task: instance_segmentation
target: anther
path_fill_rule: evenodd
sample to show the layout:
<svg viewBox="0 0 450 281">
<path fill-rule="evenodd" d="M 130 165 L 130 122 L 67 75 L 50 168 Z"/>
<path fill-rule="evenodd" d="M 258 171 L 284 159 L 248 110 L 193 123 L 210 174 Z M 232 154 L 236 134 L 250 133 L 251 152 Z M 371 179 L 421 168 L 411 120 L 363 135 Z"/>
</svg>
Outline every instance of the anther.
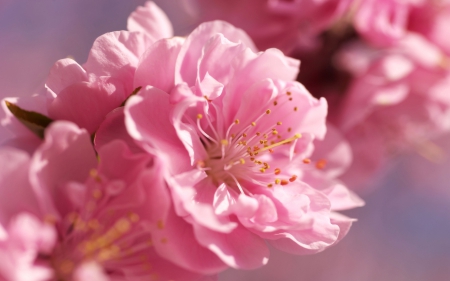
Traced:
<svg viewBox="0 0 450 281">
<path fill-rule="evenodd" d="M 256 123 L 255 122 L 251 122 L 252 127 L 253 126 L 256 126 Z"/>
<path fill-rule="evenodd" d="M 289 132 L 293 131 L 291 130 L 293 129 L 289 127 L 287 130 Z"/>
<path fill-rule="evenodd" d="M 304 160 L 303 158 L 303 163 L 307 164 L 311 163 L 311 160 L 309 158 L 305 158 Z"/>
<path fill-rule="evenodd" d="M 292 96 L 290 99 L 289 97 L 289 101 L 292 101 L 293 100 Z"/>
<path fill-rule="evenodd" d="M 275 184 L 280 184 L 281 182 L 281 180 L 279 179 L 275 179 Z"/>
<path fill-rule="evenodd" d="M 291 95 L 291 92 L 287 91 L 289 92 L 285 93 L 289 96 Z"/>
<path fill-rule="evenodd" d="M 279 184 L 283 185 L 287 185 L 289 182 L 289 181 L 284 179 L 280 181 L 282 182 Z"/>
<path fill-rule="evenodd" d="M 294 182 L 297 178 L 296 174 L 295 176 L 294 174 L 289 180 L 290 182 Z"/>
<path fill-rule="evenodd" d="M 225 146 L 229 144 L 228 141 L 229 140 L 223 139 L 221 140 L 221 144 Z"/>
<path fill-rule="evenodd" d="M 272 188 L 273 186 L 273 184 L 268 184 L 267 186 L 268 188 Z"/>
<path fill-rule="evenodd" d="M 197 114 L 197 119 L 202 119 L 203 115 L 201 114 Z"/>
<path fill-rule="evenodd" d="M 278 120 L 277 125 L 282 125 L 282 123 L 283 122 L 279 121 Z"/>
<path fill-rule="evenodd" d="M 294 107 L 294 111 L 298 111 L 298 107 Z"/>
<path fill-rule="evenodd" d="M 325 168 L 326 164 L 327 164 L 326 160 L 322 159 L 316 162 L 316 167 L 317 169 L 321 169 Z"/>
<path fill-rule="evenodd" d="M 239 118 L 238 120 L 237 118 L 234 122 L 235 124 L 239 124 L 240 122 Z"/>
<path fill-rule="evenodd" d="M 247 134 L 245 133 L 242 134 L 243 137 L 247 137 Z"/>
<path fill-rule="evenodd" d="M 295 134 L 293 137 L 292 137 L 284 140 L 277 143 L 271 144 L 271 145 L 267 147 L 263 147 L 265 148 L 261 149 L 261 151 L 267 150 L 274 147 L 287 143 L 291 142 L 291 141 L 302 137 L 300 133 Z"/>
<path fill-rule="evenodd" d="M 262 173 L 263 173 L 267 170 L 266 169 L 262 168 L 258 170 Z"/>
<path fill-rule="evenodd" d="M 276 101 L 273 102 L 274 106 L 275 106 L 279 103 Z"/>
<path fill-rule="evenodd" d="M 281 173 L 281 170 L 278 168 L 277 167 L 274 171 L 275 175 L 277 175 Z"/>
<path fill-rule="evenodd" d="M 197 168 L 203 168 L 207 165 L 206 164 L 203 160 L 199 160 L 198 162 L 197 160 Z"/>
<path fill-rule="evenodd" d="M 270 108 L 269 110 L 268 108 L 266 111 L 266 114 L 270 114 L 271 112 Z"/>
<path fill-rule="evenodd" d="M 102 195 L 102 194 L 101 190 L 97 189 L 96 189 L 92 191 L 92 195 L 94 199 L 100 199 Z"/>
<path fill-rule="evenodd" d="M 245 160 L 242 158 L 238 161 L 242 164 L 245 164 Z"/>
</svg>

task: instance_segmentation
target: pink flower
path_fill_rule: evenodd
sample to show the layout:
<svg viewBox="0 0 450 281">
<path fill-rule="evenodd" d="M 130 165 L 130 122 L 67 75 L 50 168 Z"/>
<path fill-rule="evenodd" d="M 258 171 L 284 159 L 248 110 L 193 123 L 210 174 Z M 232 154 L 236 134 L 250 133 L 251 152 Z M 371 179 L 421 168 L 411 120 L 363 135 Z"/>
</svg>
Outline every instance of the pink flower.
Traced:
<svg viewBox="0 0 450 281">
<path fill-rule="evenodd" d="M 156 185 L 163 180 L 161 176 L 161 166 L 156 159 L 146 154 L 132 154 L 124 143 L 120 141 L 112 142 L 98 150 L 99 165 L 91 144 L 88 132 L 77 127 L 71 123 L 61 121 L 53 123 L 46 131 L 45 140 L 31 156 L 24 152 L 13 148 L 1 148 L 0 153 L 1 163 L 8 161 L 9 165 L 1 170 L 0 181 L 0 225 L 5 227 L 0 229 L 0 279 L 8 280 L 139 280 L 151 278 L 161 280 L 201 280 L 201 275 L 177 267 L 159 256 L 152 246 L 154 238 L 148 228 L 148 217 L 153 215 L 148 211 L 148 193 L 142 187 L 142 181 L 149 180 Z"/>
<path fill-rule="evenodd" d="M 325 1 L 305 0 L 284 1 L 280 0 L 217 0 L 213 1 L 209 0 L 185 0 L 188 8 L 199 20 L 199 22 L 218 19 L 227 21 L 243 29 L 252 37 L 259 49 L 264 50 L 273 47 L 278 48 L 287 53 L 300 46 L 305 47 L 310 47 L 315 44 L 318 39 L 318 34 L 328 28 L 346 12 L 352 2 L 351 0 L 329 0 Z"/>
<path fill-rule="evenodd" d="M 326 132 L 325 120 L 327 109 L 326 101 L 314 99 L 301 84 L 294 82 L 298 69 L 298 61 L 286 57 L 275 48 L 255 54 L 245 43 L 249 41 L 245 33 L 226 23 L 217 21 L 201 25 L 184 40 L 175 38 L 158 41 L 146 51 L 137 67 L 134 87 L 143 86 L 139 94 L 130 98 L 125 107 L 125 124 L 129 133 L 144 151 L 157 155 L 165 162 L 164 175 L 167 185 L 146 189 L 154 194 L 150 203 L 154 216 L 152 236 L 158 237 L 155 247 L 158 253 L 185 268 L 206 273 L 221 270 L 226 266 L 249 269 L 266 264 L 269 254 L 266 241 L 281 249 L 298 254 L 319 252 L 336 242 L 348 229 L 352 220 L 336 216 L 330 211 L 360 206 L 362 202 L 334 179 L 342 172 L 336 167 L 344 163 L 336 161 L 335 173 L 324 171 L 317 174 L 311 170 L 324 168 L 324 159 L 320 158 L 316 168 L 312 168 L 309 159 L 314 150 L 313 141 L 323 139 Z M 339 138 L 332 134 L 329 141 L 339 148 Z M 339 150 L 338 155 L 345 158 L 349 149 Z M 328 157 L 328 152 L 324 148 L 322 157 Z M 164 70 L 154 75 L 153 69 Z"/>
<path fill-rule="evenodd" d="M 134 74 L 139 58 L 150 45 L 162 38 L 173 36 L 172 27 L 165 14 L 152 2 L 147 2 L 145 7 L 140 7 L 130 15 L 127 23 L 129 31 L 119 31 L 107 33 L 96 39 L 90 52 L 87 62 L 82 66 L 73 60 L 68 58 L 57 61 L 52 68 L 46 81 L 46 91 L 45 96 L 46 102 L 42 102 L 42 96 L 31 98 L 22 98 L 18 101 L 11 98 L 4 99 L 17 104 L 26 110 L 38 112 L 47 116 L 54 120 L 65 120 L 73 122 L 79 126 L 86 129 L 92 134 L 96 131 L 108 113 L 121 106 L 134 90 L 133 86 Z M 23 126 L 16 121 L 2 101 L 3 114 L 2 119 L 2 126 L 9 126 L 5 134 L 11 135 L 4 139 L 27 136 L 33 138 L 29 132 L 23 133 Z"/>
<path fill-rule="evenodd" d="M 450 86 L 448 67 L 441 62 L 444 56 L 440 50 L 419 36 L 410 35 L 399 41 L 399 47 L 376 51 L 369 47 L 361 44 L 354 45 L 344 51 L 345 58 L 351 57 L 360 63 L 348 66 L 354 73 L 355 77 L 348 90 L 340 115 L 340 121 L 339 126 L 351 143 L 354 150 L 355 160 L 346 177 L 355 182 L 360 182 L 379 167 L 384 164 L 390 155 L 407 150 L 415 150 L 432 160 L 437 160 L 440 156 L 436 154 L 430 140 L 450 130 L 450 99 L 447 93 Z"/>
</svg>

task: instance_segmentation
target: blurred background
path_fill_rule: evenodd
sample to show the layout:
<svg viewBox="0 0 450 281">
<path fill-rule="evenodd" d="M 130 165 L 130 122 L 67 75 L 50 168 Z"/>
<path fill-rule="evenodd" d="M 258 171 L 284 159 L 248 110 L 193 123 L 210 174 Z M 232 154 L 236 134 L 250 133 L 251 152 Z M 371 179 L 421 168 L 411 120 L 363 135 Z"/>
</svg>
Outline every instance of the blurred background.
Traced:
<svg viewBox="0 0 450 281">
<path fill-rule="evenodd" d="M 268 266 L 254 271 L 244 271 L 228 270 L 220 275 L 220 281 L 295 281 L 299 280 L 330 281 L 423 281 L 445 281 L 450 279 L 450 157 L 440 164 L 434 164 L 415 154 L 403 156 L 379 174 L 370 193 L 362 195 L 367 206 L 345 213 L 358 219 L 345 239 L 337 245 L 322 253 L 310 256 L 293 256 L 273 250 Z M 126 18 L 144 0 L 78 0 L 74 1 L 62 0 L 0 0 L 0 97 L 31 95 L 41 89 L 50 68 L 56 60 L 70 56 L 80 63 L 84 63 L 95 38 L 106 32 L 126 29 Z M 154 0 L 167 13 L 173 24 L 176 35 L 184 35 L 193 28 L 193 20 L 185 13 L 180 0 Z M 450 135 L 437 141 L 446 154 L 450 155 Z"/>
</svg>

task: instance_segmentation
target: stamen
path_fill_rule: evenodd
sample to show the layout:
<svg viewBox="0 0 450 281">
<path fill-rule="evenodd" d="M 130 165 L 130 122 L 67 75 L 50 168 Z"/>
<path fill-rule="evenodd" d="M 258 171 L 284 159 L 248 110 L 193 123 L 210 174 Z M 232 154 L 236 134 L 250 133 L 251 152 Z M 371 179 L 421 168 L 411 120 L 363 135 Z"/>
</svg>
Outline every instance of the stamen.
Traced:
<svg viewBox="0 0 450 281">
<path fill-rule="evenodd" d="M 281 173 L 281 170 L 278 168 L 276 168 L 274 172 L 276 176 L 277 175 Z"/>
<path fill-rule="evenodd" d="M 284 179 L 280 181 L 282 182 L 279 184 L 283 185 L 287 185 L 289 182 L 289 181 Z"/>
<path fill-rule="evenodd" d="M 282 123 L 283 122 L 279 121 L 278 120 L 277 125 L 282 125 Z"/>
<path fill-rule="evenodd" d="M 210 136 L 204 131 L 203 130 L 201 127 L 200 123 L 200 119 L 198 117 L 197 120 L 197 126 L 199 130 L 202 134 L 204 136 L 216 144 L 217 144 L 217 141 Z M 208 117 L 207 119 L 209 120 Z"/>
<path fill-rule="evenodd" d="M 311 163 L 311 160 L 309 158 L 305 158 L 304 160 L 303 158 L 303 163 L 307 164 Z"/>
<path fill-rule="evenodd" d="M 295 176 L 294 174 L 289 180 L 290 182 L 294 182 L 297 178 L 296 174 Z"/>
<path fill-rule="evenodd" d="M 269 110 L 268 108 L 266 111 L 266 114 L 270 114 L 271 112 L 270 108 Z"/>
<path fill-rule="evenodd" d="M 301 138 L 301 134 L 299 133 L 296 134 L 292 137 L 279 142 L 271 145 L 260 150 L 262 151 L 267 150 L 274 147 L 284 144 L 296 139 Z"/>
</svg>

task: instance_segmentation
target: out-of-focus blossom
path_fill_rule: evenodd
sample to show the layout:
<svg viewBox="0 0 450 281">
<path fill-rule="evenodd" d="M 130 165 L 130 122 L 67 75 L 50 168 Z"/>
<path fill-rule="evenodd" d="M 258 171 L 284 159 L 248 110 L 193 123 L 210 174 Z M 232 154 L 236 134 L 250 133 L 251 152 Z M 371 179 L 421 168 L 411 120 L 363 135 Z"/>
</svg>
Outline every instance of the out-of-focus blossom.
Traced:
<svg viewBox="0 0 450 281">
<path fill-rule="evenodd" d="M 251 42 L 245 33 L 224 22 L 217 21 L 202 24 L 184 40 L 176 38 L 158 41 L 142 56 L 136 71 L 134 87 L 144 87 L 137 95 L 130 98 L 125 107 L 125 121 L 128 132 L 143 150 L 159 155 L 166 163 L 165 176 L 169 190 L 161 189 L 153 199 L 171 206 L 171 212 L 161 212 L 158 222 L 165 226 L 158 231 L 169 240 L 154 244 L 159 253 L 183 267 L 205 272 L 222 269 L 224 265 L 248 269 L 258 267 L 267 262 L 268 252 L 264 240 L 286 251 L 299 254 L 318 252 L 337 242 L 348 229 L 352 220 L 343 216 L 334 216 L 331 210 L 346 209 L 362 205 L 362 201 L 337 182 L 326 172 L 315 174 L 312 170 L 325 168 L 327 154 L 326 149 L 316 163 L 311 163 L 310 157 L 314 150 L 313 140 L 324 138 L 326 130 L 325 120 L 327 109 L 325 101 L 313 98 L 302 85 L 294 81 L 298 71 L 298 61 L 286 57 L 278 50 L 272 49 L 256 54 L 244 43 Z M 218 257 L 205 259 L 206 253 L 192 256 L 191 246 L 198 244 L 197 248 L 206 247 Z M 181 228 L 185 234 L 181 237 L 190 244 L 189 248 L 179 241 Z M 339 143 L 337 136 L 330 134 L 330 143 Z M 345 149 L 338 152 L 344 159 L 350 151 Z M 154 73 L 154 68 L 165 72 Z M 155 201 L 149 205 L 157 206 Z"/>
<path fill-rule="evenodd" d="M 148 226 L 148 208 L 146 204 L 148 195 L 141 182 L 143 178 L 155 184 L 163 180 L 160 172 L 161 166 L 148 154 L 132 154 L 124 143 L 120 141 L 111 142 L 98 151 L 99 165 L 87 132 L 70 123 L 62 121 L 51 125 L 46 131 L 45 140 L 31 156 L 26 152 L 5 146 L 0 151 L 2 165 L 0 180 L 1 203 L 0 214 L 1 233 L 0 238 L 0 277 L 4 280 L 148 280 L 200 280 L 201 276 L 178 267 L 160 257 L 152 247 L 153 239 Z"/>
<path fill-rule="evenodd" d="M 340 62 L 353 74 L 353 80 L 350 84 L 341 107 L 337 123 L 352 145 L 354 152 L 355 160 L 347 175 L 347 181 L 355 183 L 364 181 L 393 155 L 408 150 L 415 150 L 432 161 L 438 161 L 441 157 L 439 149 L 429 141 L 450 130 L 450 97 L 448 93 L 450 86 L 450 73 L 447 65 L 442 63 L 446 56 L 434 45 L 430 44 L 419 36 L 410 35 L 398 41 L 398 47 L 378 50 L 361 43 L 356 43 L 349 45 L 342 50 Z"/>
<path fill-rule="evenodd" d="M 200 22 L 205 21 L 219 19 L 229 22 L 245 30 L 253 39 L 259 49 L 264 50 L 274 47 L 288 53 L 297 47 L 302 48 L 309 48 L 316 46 L 319 34 L 323 31 L 331 26 L 334 22 L 345 14 L 351 5 L 352 0 L 327 0 L 323 1 L 311 0 L 294 0 L 290 1 L 282 0 L 185 0 L 186 4 L 191 12 Z"/>
</svg>

